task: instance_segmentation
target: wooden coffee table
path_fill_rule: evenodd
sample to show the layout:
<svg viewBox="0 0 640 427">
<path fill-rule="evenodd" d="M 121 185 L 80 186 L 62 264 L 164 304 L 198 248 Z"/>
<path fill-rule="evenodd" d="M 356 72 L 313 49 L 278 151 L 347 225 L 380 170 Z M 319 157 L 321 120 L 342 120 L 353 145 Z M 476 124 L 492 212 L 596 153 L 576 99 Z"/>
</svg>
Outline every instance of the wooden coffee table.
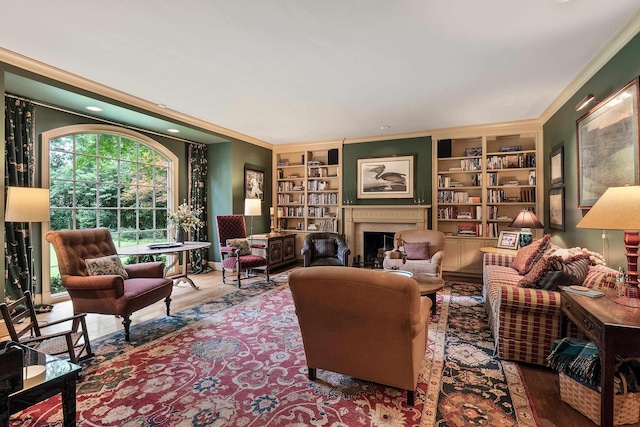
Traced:
<svg viewBox="0 0 640 427">
<path fill-rule="evenodd" d="M 385 272 L 390 273 L 398 274 L 413 278 L 419 285 L 421 295 L 429 297 L 432 303 L 431 310 L 431 314 L 435 314 L 436 302 L 436 293 L 444 287 L 445 282 L 442 278 L 424 273 L 414 273 L 402 270 L 385 270 Z"/>
</svg>

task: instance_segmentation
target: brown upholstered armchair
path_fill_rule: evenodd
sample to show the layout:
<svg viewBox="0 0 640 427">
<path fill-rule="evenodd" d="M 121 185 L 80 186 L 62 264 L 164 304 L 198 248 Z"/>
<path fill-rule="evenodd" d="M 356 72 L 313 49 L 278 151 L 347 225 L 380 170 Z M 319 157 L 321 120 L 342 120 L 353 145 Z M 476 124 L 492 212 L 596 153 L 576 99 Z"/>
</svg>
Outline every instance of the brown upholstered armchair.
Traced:
<svg viewBox="0 0 640 427">
<path fill-rule="evenodd" d="M 330 266 L 323 268 L 298 269 L 290 273 L 289 283 L 301 330 L 310 380 L 315 380 L 318 368 L 340 373 L 357 378 L 407 390 L 407 403 L 412 406 L 420 368 L 426 350 L 431 299 L 421 298 L 418 284 L 414 279 L 377 270 Z"/>
<path fill-rule="evenodd" d="M 442 270 L 441 265 L 444 258 L 445 236 L 442 232 L 433 230 L 423 229 L 410 229 L 406 230 L 397 231 L 394 236 L 394 250 L 385 252 L 385 257 L 383 263 L 385 269 L 403 270 L 415 273 L 422 273 L 442 277 Z"/>
<path fill-rule="evenodd" d="M 309 233 L 305 238 L 301 251 L 304 261 L 304 267 L 315 266 L 348 266 L 348 259 L 351 251 L 347 246 L 343 237 L 339 234 L 328 232 Z"/>
<path fill-rule="evenodd" d="M 94 313 L 122 316 L 126 342 L 130 340 L 131 314 L 164 298 L 166 306 L 166 314 L 170 315 L 170 305 L 173 281 L 164 277 L 164 266 L 162 262 L 152 262 L 123 266 L 128 278 L 123 275 L 113 274 L 90 275 L 86 260 L 102 259 L 118 254 L 108 229 L 104 228 L 91 229 L 51 231 L 46 234 L 46 240 L 52 244 L 56 253 L 63 286 L 67 290 L 72 301 L 74 314 L 85 313 Z"/>
</svg>

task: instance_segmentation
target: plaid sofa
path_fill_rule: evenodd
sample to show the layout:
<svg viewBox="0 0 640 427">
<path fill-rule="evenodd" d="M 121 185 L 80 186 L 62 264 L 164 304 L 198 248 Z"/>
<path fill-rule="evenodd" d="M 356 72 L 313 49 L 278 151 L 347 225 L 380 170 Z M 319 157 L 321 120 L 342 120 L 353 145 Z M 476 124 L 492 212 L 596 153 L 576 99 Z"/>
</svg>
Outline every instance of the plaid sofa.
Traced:
<svg viewBox="0 0 640 427">
<path fill-rule="evenodd" d="M 495 345 L 495 355 L 503 359 L 546 365 L 546 358 L 554 341 L 560 338 L 561 322 L 560 292 L 519 287 L 518 282 L 522 279 L 517 270 L 510 267 L 515 255 L 485 253 L 483 265 L 483 296 Z M 614 286 L 616 271 L 605 266 L 590 266 L 584 286 L 596 289 Z M 567 332 L 572 336 L 578 336 L 577 330 L 574 326 Z"/>
</svg>

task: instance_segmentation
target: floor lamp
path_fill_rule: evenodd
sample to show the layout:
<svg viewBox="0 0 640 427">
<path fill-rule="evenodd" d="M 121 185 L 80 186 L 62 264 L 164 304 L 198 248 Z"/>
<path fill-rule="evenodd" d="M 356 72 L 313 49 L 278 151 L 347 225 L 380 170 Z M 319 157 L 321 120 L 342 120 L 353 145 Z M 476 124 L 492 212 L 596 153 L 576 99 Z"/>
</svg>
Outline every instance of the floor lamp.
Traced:
<svg viewBox="0 0 640 427">
<path fill-rule="evenodd" d="M 253 234 L 253 224 L 254 216 L 262 216 L 261 205 L 261 201 L 258 197 L 253 199 L 245 199 L 245 205 L 244 216 L 251 216 L 251 227 L 250 236 L 254 235 Z"/>
<path fill-rule="evenodd" d="M 34 273 L 35 263 L 33 255 L 33 237 L 31 224 L 35 222 L 48 222 L 50 219 L 50 208 L 49 189 L 26 187 L 7 187 L 6 199 L 5 222 L 11 222 L 28 223 L 28 228 L 29 244 L 28 248 L 29 266 L 29 289 L 34 297 L 36 293 L 36 285 L 33 273 Z M 54 306 L 46 304 L 41 304 L 36 307 L 41 311 L 50 311 Z"/>
<path fill-rule="evenodd" d="M 616 303 L 632 307 L 640 307 L 640 293 L 638 289 L 638 263 L 640 239 L 640 214 L 640 186 L 626 186 L 622 187 L 609 187 L 579 222 L 575 227 L 580 228 L 607 230 L 623 230 L 627 262 L 627 295 L 616 299 Z"/>
</svg>

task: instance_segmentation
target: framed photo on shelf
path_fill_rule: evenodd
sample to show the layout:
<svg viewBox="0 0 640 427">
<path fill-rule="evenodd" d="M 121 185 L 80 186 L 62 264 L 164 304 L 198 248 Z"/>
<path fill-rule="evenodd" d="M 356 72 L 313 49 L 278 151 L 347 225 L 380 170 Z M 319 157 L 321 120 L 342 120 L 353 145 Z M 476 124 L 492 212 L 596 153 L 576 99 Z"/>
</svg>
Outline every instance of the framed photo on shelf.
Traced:
<svg viewBox="0 0 640 427">
<path fill-rule="evenodd" d="M 265 180 L 264 182 L 265 172 L 262 170 L 258 170 L 251 167 L 245 166 L 244 171 L 244 177 L 245 199 L 257 199 L 264 200 L 264 188 Z"/>
<path fill-rule="evenodd" d="M 414 198 L 414 155 L 406 155 L 406 156 L 372 158 L 357 159 L 357 199 L 376 198 Z"/>
<path fill-rule="evenodd" d="M 563 145 L 559 145 L 552 150 L 550 154 L 550 182 L 552 186 L 555 186 L 564 184 L 564 149 Z"/>
<path fill-rule="evenodd" d="M 497 247 L 507 249 L 518 249 L 519 241 L 519 237 L 520 233 L 513 231 L 501 231 L 498 240 Z"/>
<path fill-rule="evenodd" d="M 640 168 L 638 141 L 638 76 L 621 89 L 604 100 L 577 121 L 578 199 L 579 209 L 591 208 L 608 187 L 638 184 L 638 176 Z"/>
<path fill-rule="evenodd" d="M 553 188 L 549 190 L 549 228 L 564 231 L 565 229 L 564 188 Z"/>
</svg>

